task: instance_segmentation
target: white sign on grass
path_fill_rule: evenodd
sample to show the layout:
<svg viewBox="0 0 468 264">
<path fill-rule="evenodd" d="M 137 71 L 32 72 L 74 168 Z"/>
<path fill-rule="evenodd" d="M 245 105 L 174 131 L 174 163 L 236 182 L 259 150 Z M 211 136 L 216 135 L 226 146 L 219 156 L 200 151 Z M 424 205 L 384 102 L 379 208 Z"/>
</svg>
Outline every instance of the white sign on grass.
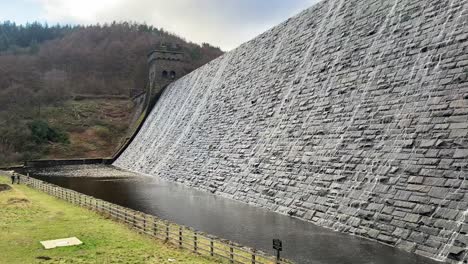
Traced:
<svg viewBox="0 0 468 264">
<path fill-rule="evenodd" d="M 39 242 L 44 246 L 45 249 L 52 249 L 58 247 L 74 246 L 83 244 L 79 239 L 75 237 L 70 237 L 72 238 L 68 238 L 53 240 L 43 241 Z"/>
</svg>

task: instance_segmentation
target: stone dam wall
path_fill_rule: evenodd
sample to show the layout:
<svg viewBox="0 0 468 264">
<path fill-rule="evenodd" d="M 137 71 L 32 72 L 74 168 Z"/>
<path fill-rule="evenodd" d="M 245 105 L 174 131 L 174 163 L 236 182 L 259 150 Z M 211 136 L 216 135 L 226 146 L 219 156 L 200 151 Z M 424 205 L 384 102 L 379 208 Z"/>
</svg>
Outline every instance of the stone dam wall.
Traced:
<svg viewBox="0 0 468 264">
<path fill-rule="evenodd" d="M 468 225 L 468 0 L 325 0 L 170 85 L 158 102 L 137 137 L 114 165 L 137 172 L 155 175 L 257 206 L 310 221 L 318 225 L 361 236 L 432 258 L 453 263 L 467 263 Z"/>
</svg>

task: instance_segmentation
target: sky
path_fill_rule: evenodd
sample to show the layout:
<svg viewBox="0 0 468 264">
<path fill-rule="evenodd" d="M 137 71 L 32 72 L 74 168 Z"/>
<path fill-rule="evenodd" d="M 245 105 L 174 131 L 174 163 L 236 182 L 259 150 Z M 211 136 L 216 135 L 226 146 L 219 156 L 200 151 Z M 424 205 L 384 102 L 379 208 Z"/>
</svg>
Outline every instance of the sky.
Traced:
<svg viewBox="0 0 468 264">
<path fill-rule="evenodd" d="M 176 34 L 190 41 L 198 43 L 206 42 L 228 51 L 251 39 L 294 15 L 320 1 L 318 0 L 0 0 L 0 21 L 10 20 L 19 24 L 36 21 L 51 24 L 82 24 L 86 25 L 98 23 L 109 23 L 113 21 L 130 21 L 149 24 Z"/>
</svg>

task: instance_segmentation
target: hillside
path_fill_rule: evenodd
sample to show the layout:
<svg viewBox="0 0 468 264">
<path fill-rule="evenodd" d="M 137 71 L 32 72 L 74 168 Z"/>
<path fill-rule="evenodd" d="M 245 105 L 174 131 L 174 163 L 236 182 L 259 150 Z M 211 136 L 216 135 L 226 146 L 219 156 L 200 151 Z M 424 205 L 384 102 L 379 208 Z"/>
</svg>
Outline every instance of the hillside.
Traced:
<svg viewBox="0 0 468 264">
<path fill-rule="evenodd" d="M 27 159 L 51 157 L 57 158 L 68 157 L 92 157 L 112 154 L 124 135 L 129 125 L 134 109 L 130 99 L 131 95 L 145 89 L 148 71 L 146 63 L 146 54 L 160 43 L 180 46 L 186 55 L 187 73 L 224 53 L 219 49 L 206 44 L 197 45 L 165 31 L 148 25 L 129 23 L 115 23 L 103 25 L 83 26 L 49 26 L 35 23 L 22 26 L 9 22 L 4 22 L 0 27 L 0 164 L 14 164 Z M 77 118 L 81 110 L 88 111 L 85 120 Z M 93 100 L 93 96 L 98 97 L 115 97 L 120 99 Z M 92 100 L 78 101 L 74 99 L 84 95 Z M 107 118 L 117 113 L 118 118 Z"/>
</svg>

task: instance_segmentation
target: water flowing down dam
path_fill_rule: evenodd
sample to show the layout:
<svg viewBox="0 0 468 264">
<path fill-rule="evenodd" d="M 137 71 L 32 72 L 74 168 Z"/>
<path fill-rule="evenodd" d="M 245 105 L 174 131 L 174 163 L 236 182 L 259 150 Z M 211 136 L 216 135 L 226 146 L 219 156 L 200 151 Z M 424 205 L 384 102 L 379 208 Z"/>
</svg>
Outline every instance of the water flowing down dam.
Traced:
<svg viewBox="0 0 468 264">
<path fill-rule="evenodd" d="M 152 175 L 310 222 L 320 226 L 367 238 L 433 259 L 455 263 L 468 263 L 468 0 L 325 0 L 169 85 L 161 96 L 135 139 L 115 162 L 114 166 L 143 174 Z"/>
</svg>

